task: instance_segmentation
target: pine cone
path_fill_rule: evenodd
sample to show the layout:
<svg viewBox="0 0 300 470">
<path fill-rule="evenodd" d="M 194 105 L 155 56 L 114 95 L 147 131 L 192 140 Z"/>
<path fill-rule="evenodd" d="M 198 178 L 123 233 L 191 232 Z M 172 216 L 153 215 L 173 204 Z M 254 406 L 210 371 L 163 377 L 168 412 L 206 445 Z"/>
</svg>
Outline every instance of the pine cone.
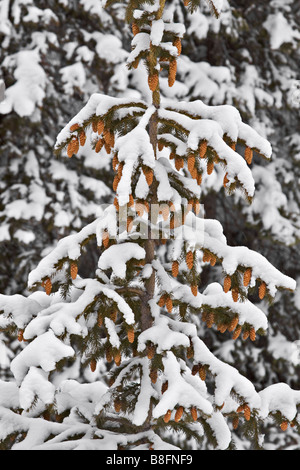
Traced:
<svg viewBox="0 0 300 470">
<path fill-rule="evenodd" d="M 232 298 L 234 302 L 238 302 L 239 296 L 239 292 L 237 288 L 233 288 L 231 292 L 232 294 Z"/>
<path fill-rule="evenodd" d="M 116 351 L 114 355 L 114 361 L 117 366 L 119 366 L 121 363 L 121 356 L 120 351 Z"/>
<path fill-rule="evenodd" d="M 168 381 L 166 381 L 162 384 L 161 393 L 163 394 L 167 391 L 168 387 Z"/>
<path fill-rule="evenodd" d="M 288 428 L 288 421 L 284 420 L 285 421 L 282 421 L 280 426 L 282 431 L 286 431 Z"/>
<path fill-rule="evenodd" d="M 237 409 L 236 412 L 238 413 L 242 413 L 244 410 L 245 404 L 241 404 Z"/>
<path fill-rule="evenodd" d="M 156 349 L 154 345 L 152 344 L 147 346 L 147 356 L 149 360 L 152 360 L 155 354 Z"/>
<path fill-rule="evenodd" d="M 231 277 L 228 275 L 227 275 L 224 280 L 224 291 L 225 293 L 229 292 L 229 291 L 231 287 Z"/>
<path fill-rule="evenodd" d="M 206 379 L 206 371 L 204 366 L 200 366 L 199 371 L 199 376 L 202 381 L 205 381 Z"/>
<path fill-rule="evenodd" d="M 45 281 L 44 285 L 45 291 L 47 295 L 50 295 L 52 290 L 52 284 L 50 279 L 49 278 Z"/>
<path fill-rule="evenodd" d="M 163 294 L 160 298 L 158 302 L 158 304 L 161 308 L 162 307 L 165 305 L 166 301 L 166 294 Z"/>
<path fill-rule="evenodd" d="M 77 123 L 73 124 L 70 128 L 70 132 L 74 132 L 75 131 L 79 128 L 79 124 Z"/>
<path fill-rule="evenodd" d="M 76 279 L 78 272 L 78 268 L 77 263 L 72 262 L 70 267 L 70 271 L 71 277 L 73 280 Z"/>
<path fill-rule="evenodd" d="M 174 84 L 176 79 L 177 67 L 177 60 L 175 59 L 171 59 L 169 65 L 168 83 L 169 87 L 172 87 Z"/>
<path fill-rule="evenodd" d="M 119 211 L 119 204 L 118 199 L 116 196 L 114 199 L 114 205 L 117 211 Z"/>
<path fill-rule="evenodd" d="M 214 169 L 214 162 L 212 161 L 208 161 L 207 164 L 207 174 L 210 175 L 211 175 Z"/>
<path fill-rule="evenodd" d="M 133 226 L 134 217 L 130 216 L 128 217 L 127 218 L 127 232 L 130 232 L 132 230 Z"/>
<path fill-rule="evenodd" d="M 105 249 L 109 246 L 109 235 L 107 231 L 108 230 L 104 230 L 102 234 L 102 243 Z"/>
<path fill-rule="evenodd" d="M 251 410 L 249 406 L 247 405 L 245 405 L 244 408 L 244 416 L 247 422 L 248 420 L 249 422 L 251 415 Z"/>
<path fill-rule="evenodd" d="M 159 81 L 159 77 L 158 73 L 154 73 L 153 75 L 149 75 L 148 78 L 148 84 L 151 91 L 153 92 L 157 89 Z"/>
<path fill-rule="evenodd" d="M 186 352 L 187 358 L 187 359 L 191 359 L 193 357 L 194 353 L 193 347 L 191 346 L 190 345 L 187 349 L 187 354 Z"/>
<path fill-rule="evenodd" d="M 92 122 L 92 129 L 95 134 L 97 131 L 97 124 L 98 124 L 96 120 L 95 120 L 93 121 Z"/>
<path fill-rule="evenodd" d="M 255 341 L 256 337 L 256 332 L 254 327 L 251 327 L 250 330 L 250 339 L 251 341 Z"/>
<path fill-rule="evenodd" d="M 188 158 L 187 163 L 188 169 L 191 174 L 195 166 L 195 156 L 191 154 Z"/>
<path fill-rule="evenodd" d="M 117 173 L 118 178 L 121 179 L 123 171 L 124 163 L 125 162 L 120 162 L 118 166 Z"/>
<path fill-rule="evenodd" d="M 197 421 L 198 417 L 198 415 L 196 407 L 192 407 L 191 410 L 191 415 L 194 421 Z"/>
<path fill-rule="evenodd" d="M 217 258 L 213 253 L 210 258 L 210 262 L 211 266 L 215 266 L 217 259 Z"/>
<path fill-rule="evenodd" d="M 119 179 L 118 175 L 115 175 L 113 182 L 112 189 L 113 187 L 113 191 L 117 191 L 117 188 L 120 180 Z"/>
<path fill-rule="evenodd" d="M 177 261 L 173 261 L 172 266 L 172 273 L 173 277 L 177 277 L 179 272 L 179 262 Z"/>
<path fill-rule="evenodd" d="M 90 368 L 92 372 L 95 372 L 97 364 L 97 361 L 94 359 L 92 359 L 90 363 Z"/>
<path fill-rule="evenodd" d="M 249 330 L 245 330 L 243 334 L 243 340 L 247 340 L 250 334 L 250 331 Z"/>
<path fill-rule="evenodd" d="M 104 129 L 105 125 L 104 127 L 104 122 L 101 120 L 99 120 L 97 124 L 97 132 L 99 135 L 103 133 Z"/>
<path fill-rule="evenodd" d="M 175 167 L 178 172 L 182 167 L 182 165 L 183 159 L 180 157 L 175 157 Z"/>
<path fill-rule="evenodd" d="M 207 322 L 207 327 L 210 328 L 211 328 L 214 323 L 215 319 L 214 316 L 214 312 L 209 312 L 207 315 L 206 324 Z"/>
<path fill-rule="evenodd" d="M 235 340 L 240 336 L 242 330 L 242 326 L 240 325 L 238 325 L 233 334 L 232 338 Z"/>
<path fill-rule="evenodd" d="M 245 155 L 245 159 L 249 166 L 252 162 L 253 155 L 253 151 L 250 147 L 246 147 L 244 157 Z"/>
<path fill-rule="evenodd" d="M 153 170 L 151 168 L 147 167 L 143 167 L 142 169 L 146 179 L 148 186 L 152 186 L 151 185 L 153 181 Z"/>
<path fill-rule="evenodd" d="M 195 364 L 192 369 L 192 375 L 194 376 L 199 372 L 200 366 L 197 364 Z"/>
<path fill-rule="evenodd" d="M 204 252 L 203 255 L 203 262 L 210 262 L 211 257 L 210 253 L 206 252 Z"/>
<path fill-rule="evenodd" d="M 166 302 L 166 306 L 168 313 L 172 313 L 173 305 L 172 299 L 169 297 Z"/>
<path fill-rule="evenodd" d="M 157 380 L 158 376 L 157 369 L 152 369 L 150 373 L 150 378 L 152 383 L 155 384 Z"/>
<path fill-rule="evenodd" d="M 114 171 L 116 171 L 118 163 L 119 163 L 118 158 L 118 156 L 116 152 L 112 160 L 112 166 Z"/>
<path fill-rule="evenodd" d="M 168 423 L 170 420 L 172 412 L 171 410 L 168 410 L 166 414 L 164 415 L 164 419 L 163 417 L 165 423 Z"/>
<path fill-rule="evenodd" d="M 175 416 L 175 422 L 179 422 L 180 421 L 183 414 L 184 409 L 181 405 L 176 411 Z"/>
<path fill-rule="evenodd" d="M 252 274 L 252 270 L 251 268 L 247 268 L 244 273 L 243 282 L 243 284 L 246 288 L 248 286 L 251 280 Z"/>
<path fill-rule="evenodd" d="M 71 140 L 68 145 L 67 148 L 67 155 L 70 159 L 72 157 L 74 152 L 73 151 L 73 144 L 72 140 Z"/>
<path fill-rule="evenodd" d="M 182 49 L 181 39 L 178 37 L 176 37 L 173 41 L 173 45 L 177 48 L 178 54 L 178 56 L 181 55 Z"/>
<path fill-rule="evenodd" d="M 129 200 L 128 205 L 129 207 L 133 207 L 135 203 L 134 204 L 134 199 L 131 193 L 129 196 Z"/>
<path fill-rule="evenodd" d="M 81 146 L 84 146 L 86 141 L 86 135 L 84 131 L 81 131 L 79 135 L 79 141 Z"/>
<path fill-rule="evenodd" d="M 191 286 L 191 291 L 194 296 L 196 297 L 198 293 L 198 286 L 196 285 L 191 285 L 190 288 Z"/>
<path fill-rule="evenodd" d="M 79 148 L 79 141 L 77 137 L 73 137 L 71 142 L 73 154 L 77 155 Z"/>
<path fill-rule="evenodd" d="M 98 153 L 100 152 L 104 144 L 104 141 L 101 137 L 97 142 L 95 148 L 95 152 Z"/>
<path fill-rule="evenodd" d="M 103 318 L 101 313 L 99 311 L 97 318 L 97 323 L 98 327 L 101 327 L 103 324 Z"/>
<path fill-rule="evenodd" d="M 234 316 L 236 317 L 233 317 L 228 328 L 228 332 L 229 330 L 230 332 L 234 330 L 237 326 L 239 321 L 239 317 L 238 316 Z"/>
<path fill-rule="evenodd" d="M 139 27 L 136 23 L 132 23 L 132 31 L 134 36 L 140 32 L 140 28 Z"/>
<path fill-rule="evenodd" d="M 133 327 L 129 329 L 127 333 L 127 335 L 129 343 L 133 343 L 134 341 L 135 334 L 134 331 Z"/>
<path fill-rule="evenodd" d="M 265 297 L 266 291 L 266 283 L 264 282 L 262 282 L 259 288 L 259 297 L 261 300 Z"/>
<path fill-rule="evenodd" d="M 238 427 L 239 421 L 239 417 L 234 417 L 233 419 L 232 426 L 233 424 L 233 428 L 235 431 Z"/>
<path fill-rule="evenodd" d="M 196 167 L 194 167 L 190 173 L 192 178 L 195 179 L 197 179 L 198 175 L 198 171 Z"/>
<path fill-rule="evenodd" d="M 206 140 L 205 140 L 201 141 L 201 142 L 199 150 L 199 154 L 200 158 L 205 158 L 206 153 L 207 151 L 207 147 L 208 145 Z"/>
<path fill-rule="evenodd" d="M 108 363 L 111 363 L 113 359 L 111 349 L 110 347 L 106 349 L 106 359 Z"/>
<path fill-rule="evenodd" d="M 186 263 L 189 270 L 191 270 L 193 268 L 194 256 L 192 251 L 189 251 L 186 255 Z"/>
</svg>

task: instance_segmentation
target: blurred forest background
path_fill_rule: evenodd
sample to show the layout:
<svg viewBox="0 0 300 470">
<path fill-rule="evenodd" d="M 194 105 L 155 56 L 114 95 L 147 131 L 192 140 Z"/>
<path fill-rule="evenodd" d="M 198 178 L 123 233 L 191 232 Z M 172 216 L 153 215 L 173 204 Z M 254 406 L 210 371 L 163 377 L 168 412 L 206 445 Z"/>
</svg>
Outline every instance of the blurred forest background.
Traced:
<svg viewBox="0 0 300 470">
<path fill-rule="evenodd" d="M 53 148 L 58 132 L 82 107 L 93 92 L 150 100 L 145 69 L 129 71 L 125 63 L 130 50 L 131 29 L 123 22 L 123 3 L 104 11 L 99 0 L 0 0 L 0 81 L 4 81 L 6 89 L 0 108 L 0 292 L 7 295 L 25 294 L 28 274 L 62 237 L 75 232 L 101 214 L 101 205 L 112 200 L 112 178 L 108 159 L 104 153 L 97 157 L 84 151 L 72 159 L 54 157 Z M 300 47 L 300 13 L 298 0 L 255 0 L 224 0 L 224 7 L 220 19 L 213 18 L 205 1 L 202 10 L 189 15 L 180 0 L 173 0 L 170 5 L 187 26 L 176 84 L 171 88 L 162 80 L 162 94 L 167 97 L 186 101 L 200 99 L 209 105 L 231 104 L 238 108 L 243 119 L 271 142 L 274 151 L 271 163 L 254 158 L 252 166 L 256 187 L 254 202 L 250 206 L 237 194 L 225 197 L 222 174 L 217 171 L 203 182 L 203 201 L 206 218 L 217 218 L 222 224 L 229 244 L 246 246 L 262 254 L 283 273 L 300 281 Z M 214 354 L 234 366 L 251 380 L 258 391 L 275 382 L 285 382 L 295 389 L 300 389 L 300 287 L 295 292 L 278 294 L 273 305 L 252 297 L 267 314 L 270 326 L 267 335 L 252 342 L 234 341 L 212 329 L 203 331 L 203 338 Z M 16 338 L 0 331 L 0 378 L 10 380 L 9 364 L 20 345 Z M 270 426 L 266 431 L 271 449 L 300 449 L 300 436 L 291 431 L 281 434 Z M 79 274 L 92 278 L 97 258 L 96 244 L 94 253 L 87 253 L 79 267 Z M 221 272 L 204 268 L 201 279 L 201 291 L 210 282 L 221 279 Z"/>
</svg>

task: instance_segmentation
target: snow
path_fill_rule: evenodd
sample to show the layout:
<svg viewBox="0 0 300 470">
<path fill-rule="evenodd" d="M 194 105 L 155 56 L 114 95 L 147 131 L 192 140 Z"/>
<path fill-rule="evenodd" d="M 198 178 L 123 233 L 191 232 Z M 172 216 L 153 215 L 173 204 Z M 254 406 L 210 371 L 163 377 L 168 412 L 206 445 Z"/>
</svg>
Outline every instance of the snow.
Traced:
<svg viewBox="0 0 300 470">
<path fill-rule="evenodd" d="M 140 385 L 140 391 L 138 396 L 133 414 L 132 421 L 136 426 L 141 426 L 146 420 L 148 415 L 150 404 L 150 400 L 153 394 L 153 391 L 149 374 L 150 373 L 149 368 L 148 361 L 145 357 L 141 362 L 142 370 L 142 375 Z"/>
<path fill-rule="evenodd" d="M 40 304 L 34 300 L 30 299 L 18 294 L 8 296 L 0 294 L 0 312 L 1 310 L 8 319 L 12 314 L 14 323 L 16 324 L 18 328 L 23 329 L 28 322 L 33 317 L 39 312 L 40 308 Z"/>
<path fill-rule="evenodd" d="M 77 260 L 81 253 L 81 245 L 83 241 L 91 236 L 95 235 L 98 218 L 95 221 L 85 227 L 79 232 L 75 234 L 67 236 L 59 241 L 55 249 L 42 259 L 36 268 L 32 271 L 30 273 L 28 277 L 28 284 L 29 288 L 40 282 L 43 278 L 52 276 L 56 271 L 56 263 L 66 257 L 72 260 Z"/>
<path fill-rule="evenodd" d="M 159 402 L 153 409 L 153 417 L 158 418 L 166 413 L 169 409 L 172 410 L 177 406 L 182 406 L 187 409 L 194 406 L 207 415 L 211 415 L 213 410 L 211 403 L 206 399 L 206 391 L 199 377 L 189 375 L 189 383 L 186 379 L 185 374 L 181 375 L 180 370 L 180 365 L 176 357 L 172 352 L 168 351 L 163 359 L 164 371 L 164 377 L 168 382 L 168 389 L 162 396 Z"/>
<path fill-rule="evenodd" d="M 73 348 L 65 344 L 57 338 L 51 330 L 39 336 L 16 356 L 11 363 L 11 370 L 13 373 L 17 383 L 20 385 L 29 371 L 31 367 L 41 367 L 46 372 L 50 372 L 56 368 L 56 363 L 64 358 L 73 357 L 75 353 Z"/>
<path fill-rule="evenodd" d="M 98 266 L 101 270 L 106 270 L 111 268 L 116 276 L 120 278 L 126 278 L 126 270 L 127 268 L 126 263 L 132 259 L 140 260 L 144 259 L 146 254 L 144 249 L 136 243 L 127 242 L 129 243 L 123 243 L 119 245 L 113 245 L 103 252 L 99 259 Z"/>
<path fill-rule="evenodd" d="M 20 407 L 25 410 L 28 410 L 34 403 L 37 396 L 39 400 L 44 402 L 45 405 L 50 405 L 53 401 L 55 393 L 55 386 L 48 381 L 48 373 L 39 368 L 31 366 L 26 376 L 23 381 L 19 390 L 20 402 Z"/>
<path fill-rule="evenodd" d="M 97 42 L 95 50 L 96 50 L 98 56 L 103 60 L 104 60 L 110 64 L 116 64 L 124 62 L 126 60 L 128 53 L 123 49 L 121 40 L 114 35 L 110 34 L 94 33 L 94 38 Z"/>
<path fill-rule="evenodd" d="M 260 412 L 260 416 L 265 419 L 268 415 L 268 414 L 273 412 L 280 411 L 281 414 L 291 422 L 297 414 L 297 406 L 300 402 L 300 391 L 296 390 L 292 390 L 287 384 L 283 383 L 278 383 L 269 386 L 260 392 L 259 393 L 262 402 Z"/>
<path fill-rule="evenodd" d="M 207 419 L 207 423 L 211 428 L 216 439 L 217 443 L 216 450 L 226 450 L 231 442 L 232 437 L 227 423 L 222 413 L 220 412 L 215 412 L 212 416 Z"/>
<path fill-rule="evenodd" d="M 150 40 L 154 46 L 159 46 L 162 40 L 163 35 L 164 31 L 164 21 L 161 19 L 157 20 L 154 20 L 152 23 L 151 27 Z"/>
<path fill-rule="evenodd" d="M 78 88 L 83 90 L 86 83 L 86 75 L 83 63 L 79 62 L 62 68 L 61 67 L 60 72 L 62 76 L 62 80 L 64 83 L 64 90 L 66 94 L 73 94 L 74 89 Z"/>
<path fill-rule="evenodd" d="M 37 50 L 25 50 L 17 53 L 13 58 L 15 65 L 14 77 L 17 82 L 5 90 L 5 99 L 0 104 L 0 114 L 7 114 L 14 110 L 20 117 L 31 116 L 38 105 L 40 107 L 45 96 L 46 79 L 46 75 L 43 69 L 39 64 L 40 58 Z"/>
<path fill-rule="evenodd" d="M 264 28 L 267 30 L 270 35 L 270 44 L 272 49 L 279 49 L 283 43 L 290 43 L 295 44 L 295 42 L 300 40 L 300 32 L 296 29 L 291 27 L 291 25 L 284 16 L 282 12 L 278 11 L 277 13 L 270 14 L 267 19 L 263 24 Z"/>
<path fill-rule="evenodd" d="M 138 351 L 142 352 L 146 349 L 146 345 L 148 341 L 152 342 L 153 344 L 157 345 L 157 353 L 160 354 L 166 351 L 170 350 L 174 347 L 180 347 L 178 346 L 189 347 L 189 339 L 184 333 L 173 331 L 170 327 L 168 318 L 162 316 L 155 319 L 154 325 L 144 331 L 139 335 L 138 342 Z"/>
<path fill-rule="evenodd" d="M 110 319 L 109 318 L 105 318 L 104 320 L 105 326 L 107 330 L 109 337 L 109 341 L 112 346 L 113 347 L 119 349 L 121 345 L 119 338 L 117 334 L 114 322 Z"/>
</svg>

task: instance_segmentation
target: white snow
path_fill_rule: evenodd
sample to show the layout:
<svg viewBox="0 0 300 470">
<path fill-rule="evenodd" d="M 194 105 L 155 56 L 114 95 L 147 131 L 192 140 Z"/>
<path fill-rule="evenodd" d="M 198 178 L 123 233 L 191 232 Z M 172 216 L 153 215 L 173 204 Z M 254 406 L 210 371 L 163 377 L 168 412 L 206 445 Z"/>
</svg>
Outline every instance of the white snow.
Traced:
<svg viewBox="0 0 300 470">
<path fill-rule="evenodd" d="M 106 249 L 99 258 L 98 267 L 103 270 L 112 269 L 115 275 L 120 278 L 126 278 L 126 270 L 127 268 L 126 263 L 132 259 L 141 260 L 145 258 L 145 250 L 141 246 L 136 243 L 127 242 L 117 245 L 113 245 Z"/>
<path fill-rule="evenodd" d="M 32 115 L 38 105 L 40 107 L 45 96 L 46 76 L 44 69 L 39 64 L 40 58 L 37 50 L 25 50 L 17 53 L 13 58 L 16 67 L 14 73 L 16 83 L 5 90 L 5 99 L 0 104 L 0 114 L 7 114 L 14 110 L 20 117 Z"/>
<path fill-rule="evenodd" d="M 294 44 L 295 42 L 300 40 L 300 32 L 296 28 L 292 28 L 291 24 L 287 20 L 281 11 L 269 15 L 267 19 L 263 24 L 264 28 L 267 30 L 270 35 L 270 43 L 272 49 L 279 49 L 283 43 L 290 43 Z"/>
</svg>

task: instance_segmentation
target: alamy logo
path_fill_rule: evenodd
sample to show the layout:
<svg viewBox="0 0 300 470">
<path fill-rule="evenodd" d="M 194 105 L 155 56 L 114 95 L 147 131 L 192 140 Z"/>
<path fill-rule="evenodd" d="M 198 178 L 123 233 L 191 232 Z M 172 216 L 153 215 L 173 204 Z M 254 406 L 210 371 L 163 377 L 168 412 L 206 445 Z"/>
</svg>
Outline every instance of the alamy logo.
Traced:
<svg viewBox="0 0 300 470">
<path fill-rule="evenodd" d="M 103 215 L 101 225 L 105 238 L 123 240 L 129 233 L 131 239 L 159 239 L 164 240 L 171 239 L 193 239 L 197 231 L 197 240 L 204 231 L 204 206 L 198 202 L 196 206 L 188 203 L 185 207 L 181 205 L 157 204 L 145 205 L 138 203 L 134 205 L 126 205 L 119 207 L 117 211 L 112 205 L 102 205 Z"/>
</svg>

